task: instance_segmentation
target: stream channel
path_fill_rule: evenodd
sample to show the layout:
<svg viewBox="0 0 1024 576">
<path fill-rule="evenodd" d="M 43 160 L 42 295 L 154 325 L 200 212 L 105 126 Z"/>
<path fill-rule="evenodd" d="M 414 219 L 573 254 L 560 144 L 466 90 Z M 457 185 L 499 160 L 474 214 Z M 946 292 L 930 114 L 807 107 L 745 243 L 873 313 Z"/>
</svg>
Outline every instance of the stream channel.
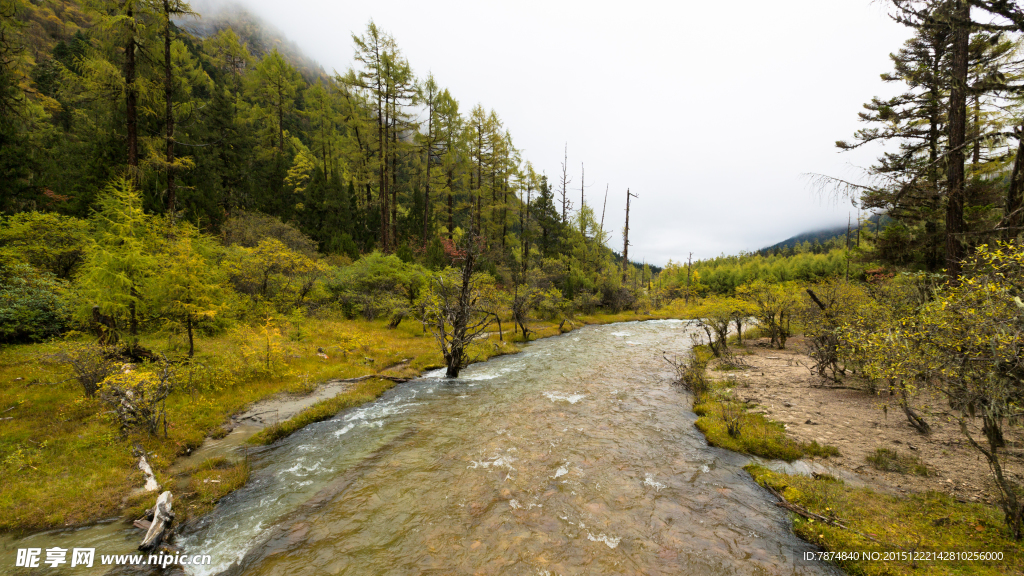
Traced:
<svg viewBox="0 0 1024 576">
<path fill-rule="evenodd" d="M 747 457 L 709 446 L 695 426 L 689 397 L 675 385 L 662 355 L 679 355 L 690 345 L 687 322 L 667 320 L 592 326 L 532 343 L 521 353 L 469 366 L 456 380 L 445 380 L 441 370 L 394 388 L 377 401 L 307 427 L 270 447 L 249 453 L 253 472 L 247 485 L 223 499 L 215 510 L 176 542 L 190 554 L 209 554 L 213 564 L 186 568 L 192 575 L 451 574 L 575 575 L 580 574 L 842 574 L 830 565 L 799 561 L 804 552 L 817 549 L 792 535 L 789 517 L 743 470 Z M 76 531 L 54 532 L 5 543 L 5 558 L 13 559 L 13 547 L 95 545 L 99 554 L 129 553 L 140 538 L 139 532 L 117 523 Z M 64 574 L 87 574 L 65 565 Z"/>
</svg>

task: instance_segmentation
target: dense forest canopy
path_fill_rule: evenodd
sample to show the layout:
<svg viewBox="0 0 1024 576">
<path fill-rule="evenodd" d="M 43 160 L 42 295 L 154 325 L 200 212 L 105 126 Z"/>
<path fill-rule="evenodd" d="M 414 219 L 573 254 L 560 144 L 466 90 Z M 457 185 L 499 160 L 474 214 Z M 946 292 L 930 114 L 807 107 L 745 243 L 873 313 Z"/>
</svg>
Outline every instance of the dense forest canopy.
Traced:
<svg viewBox="0 0 1024 576">
<path fill-rule="evenodd" d="M 279 312 L 335 304 L 348 289 L 331 290 L 327 278 L 344 276 L 337 268 L 378 251 L 432 270 L 451 265 L 470 238 L 483 243 L 479 267 L 503 286 L 558 291 L 562 298 L 619 309 L 638 305 L 659 268 L 635 263 L 628 266 L 608 246 L 604 218 L 573 185 L 567 155 L 557 184 L 538 172 L 522 155 L 497 111 L 461 103 L 432 76 L 418 77 L 394 38 L 371 22 L 352 37 L 356 61 L 343 73 L 328 74 L 249 14 L 226 12 L 204 21 L 183 1 L 37 2 L 2 0 L 3 100 L 0 109 L 0 209 L 5 215 L 0 243 L 10 262 L 29 268 L 4 268 L 5 278 L 25 278 L 31 268 L 33 291 L 68 290 L 62 310 L 80 322 L 97 322 L 96 313 L 135 335 L 140 322 L 150 327 L 183 314 L 190 333 L 193 321 L 214 315 L 211 307 L 178 309 L 151 287 L 168 285 L 170 273 L 187 286 L 231 286 L 227 293 L 209 298 L 243 316 L 268 306 Z M 197 278 L 196 269 L 174 271 L 165 264 L 192 259 L 216 271 L 213 278 Z M 55 238 L 60 266 L 37 254 L 41 238 Z M 36 338 L 58 327 L 12 329 L 7 338 Z M 248 270 L 253 257 L 263 261 L 263 270 Z M 116 295 L 104 289 L 112 282 L 120 283 Z M 47 308 L 51 321 L 63 314 Z"/>
</svg>

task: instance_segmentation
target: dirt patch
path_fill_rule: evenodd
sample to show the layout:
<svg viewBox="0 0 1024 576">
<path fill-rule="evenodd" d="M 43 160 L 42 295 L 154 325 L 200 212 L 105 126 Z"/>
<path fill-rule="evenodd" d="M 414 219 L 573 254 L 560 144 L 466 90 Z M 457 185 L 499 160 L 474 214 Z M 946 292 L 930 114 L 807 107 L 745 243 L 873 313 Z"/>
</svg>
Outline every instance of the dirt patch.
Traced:
<svg viewBox="0 0 1024 576">
<path fill-rule="evenodd" d="M 874 479 L 882 489 L 890 488 L 899 493 L 933 490 L 944 492 L 962 501 L 998 502 L 989 466 L 979 452 L 971 447 L 959 428 L 955 415 L 941 398 L 920 394 L 912 404 L 932 427 L 932 434 L 924 436 L 910 426 L 897 401 L 887 390 L 872 394 L 865 380 L 851 375 L 838 387 L 822 386 L 820 380 L 809 369 L 813 364 L 801 337 L 788 340 L 786 350 L 769 349 L 766 340 L 747 341 L 737 354 L 748 366 L 738 370 L 710 372 L 717 379 L 734 379 L 738 384 L 733 391 L 736 398 L 753 403 L 770 418 L 785 425 L 788 433 L 796 440 L 836 446 L 842 455 L 827 459 L 828 465 L 852 471 L 869 480 Z M 932 472 L 927 477 L 876 470 L 866 459 L 879 448 L 895 450 L 900 454 L 919 458 Z M 1007 453 L 1005 466 L 1018 482 L 1024 482 L 1024 436 L 1019 428 L 1006 427 Z M 976 439 L 981 439 L 980 422 L 972 423 L 971 430 Z"/>
<path fill-rule="evenodd" d="M 351 383 L 331 380 L 321 385 L 308 394 L 294 393 L 280 393 L 255 403 L 244 412 L 231 416 L 232 424 L 255 424 L 260 428 L 286 420 L 322 400 L 328 399 L 343 393 L 352 387 Z"/>
</svg>

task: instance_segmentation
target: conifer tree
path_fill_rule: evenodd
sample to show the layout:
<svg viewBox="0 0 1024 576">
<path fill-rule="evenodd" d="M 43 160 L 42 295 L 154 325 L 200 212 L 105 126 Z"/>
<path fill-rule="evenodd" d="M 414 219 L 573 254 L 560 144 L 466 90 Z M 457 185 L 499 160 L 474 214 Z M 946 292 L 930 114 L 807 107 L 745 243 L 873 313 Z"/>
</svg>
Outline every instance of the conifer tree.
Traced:
<svg viewBox="0 0 1024 576">
<path fill-rule="evenodd" d="M 257 101 L 269 110 L 265 114 L 272 118 L 273 136 L 278 154 L 284 153 L 285 140 L 284 136 L 286 115 L 290 115 L 295 110 L 295 101 L 303 81 L 297 70 L 275 49 L 258 62 L 250 76 L 251 88 Z"/>
<path fill-rule="evenodd" d="M 426 131 L 420 134 L 420 141 L 423 147 L 425 159 L 424 199 L 422 242 L 425 247 L 428 243 L 432 210 L 431 201 L 431 171 L 440 138 L 438 120 L 438 105 L 440 101 L 441 92 L 432 74 L 428 73 L 427 77 L 418 88 L 419 94 L 419 99 L 425 107 L 426 117 Z"/>
<path fill-rule="evenodd" d="M 153 275 L 149 292 L 152 296 L 154 307 L 173 324 L 184 329 L 187 337 L 189 358 L 193 357 L 195 348 L 194 329 L 199 322 L 211 319 L 223 308 L 222 286 L 216 277 L 216 267 L 211 265 L 210 258 L 212 251 L 210 239 L 202 235 L 193 227 L 187 224 L 178 224 L 167 242 L 167 265 L 160 268 L 160 273 Z"/>
<path fill-rule="evenodd" d="M 152 254 L 153 238 L 150 222 L 143 210 L 141 196 L 130 177 L 122 176 L 111 182 L 97 200 L 97 207 L 91 218 L 93 233 L 78 280 L 79 288 L 85 308 L 78 311 L 82 319 L 92 318 L 94 306 L 101 314 L 128 321 L 128 330 L 135 343 L 138 333 L 138 315 L 145 301 L 145 284 L 157 265 Z"/>
</svg>

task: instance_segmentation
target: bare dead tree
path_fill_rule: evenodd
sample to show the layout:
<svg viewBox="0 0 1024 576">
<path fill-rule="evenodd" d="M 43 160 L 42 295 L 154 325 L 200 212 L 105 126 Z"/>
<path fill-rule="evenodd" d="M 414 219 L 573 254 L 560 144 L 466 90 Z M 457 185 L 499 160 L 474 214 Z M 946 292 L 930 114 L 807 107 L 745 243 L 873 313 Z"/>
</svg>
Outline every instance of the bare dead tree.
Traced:
<svg viewBox="0 0 1024 576">
<path fill-rule="evenodd" d="M 623 280 L 625 281 L 628 268 L 628 250 L 629 242 L 628 238 L 629 234 L 629 221 L 630 201 L 631 197 L 639 197 L 633 194 L 627 188 L 627 195 L 626 218 L 624 232 L 624 238 L 623 261 L 622 268 Z"/>
<path fill-rule="evenodd" d="M 571 202 L 568 196 L 568 187 L 572 180 L 568 177 L 567 154 L 567 145 L 566 143 L 563 162 L 561 165 L 562 169 L 562 173 L 559 192 L 561 198 L 562 212 L 562 220 L 563 224 L 568 223 L 568 213 L 571 208 Z"/>
<path fill-rule="evenodd" d="M 604 241 L 603 226 L 607 203 L 608 186 L 606 183 L 606 193 L 604 197 L 604 200 L 600 225 L 600 229 L 602 242 Z"/>
<path fill-rule="evenodd" d="M 454 379 L 469 362 L 468 348 L 492 322 L 492 314 L 486 312 L 488 308 L 481 278 L 474 275 L 482 240 L 472 233 L 457 257 L 462 260 L 461 270 L 448 269 L 438 274 L 433 278 L 424 308 L 424 324 L 428 326 L 438 343 L 446 363 L 446 377 Z"/>
</svg>

